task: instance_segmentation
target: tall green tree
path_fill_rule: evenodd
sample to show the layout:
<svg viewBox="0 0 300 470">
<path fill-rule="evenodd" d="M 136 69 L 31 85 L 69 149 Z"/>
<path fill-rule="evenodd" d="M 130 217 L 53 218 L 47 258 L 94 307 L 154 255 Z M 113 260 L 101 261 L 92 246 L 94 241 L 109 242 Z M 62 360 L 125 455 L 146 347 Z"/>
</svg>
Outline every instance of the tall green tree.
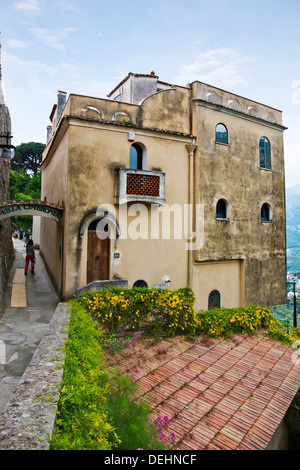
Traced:
<svg viewBox="0 0 300 470">
<path fill-rule="evenodd" d="M 15 156 L 11 163 L 11 169 L 16 171 L 23 170 L 27 173 L 34 174 L 34 175 L 38 172 L 42 159 L 42 154 L 45 147 L 45 144 L 34 142 L 30 142 L 28 143 L 23 143 L 16 147 Z"/>
<path fill-rule="evenodd" d="M 8 199 L 11 200 L 30 199 L 39 200 L 41 196 L 41 171 L 39 171 L 35 174 L 30 175 L 30 174 L 24 172 L 24 170 L 17 171 L 11 170 L 10 173 L 10 179 L 8 193 Z"/>
</svg>

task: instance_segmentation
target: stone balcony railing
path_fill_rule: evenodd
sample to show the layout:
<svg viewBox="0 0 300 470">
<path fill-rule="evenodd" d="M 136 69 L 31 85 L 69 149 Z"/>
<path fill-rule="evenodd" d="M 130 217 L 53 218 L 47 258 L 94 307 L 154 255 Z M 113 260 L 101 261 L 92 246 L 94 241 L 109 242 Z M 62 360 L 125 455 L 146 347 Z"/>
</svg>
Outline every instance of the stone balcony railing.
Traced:
<svg viewBox="0 0 300 470">
<path fill-rule="evenodd" d="M 138 170 L 126 169 L 117 169 L 115 175 L 115 204 L 122 204 L 130 202 L 142 202 L 153 203 L 161 205 L 165 205 L 165 173 L 157 171 Z"/>
</svg>

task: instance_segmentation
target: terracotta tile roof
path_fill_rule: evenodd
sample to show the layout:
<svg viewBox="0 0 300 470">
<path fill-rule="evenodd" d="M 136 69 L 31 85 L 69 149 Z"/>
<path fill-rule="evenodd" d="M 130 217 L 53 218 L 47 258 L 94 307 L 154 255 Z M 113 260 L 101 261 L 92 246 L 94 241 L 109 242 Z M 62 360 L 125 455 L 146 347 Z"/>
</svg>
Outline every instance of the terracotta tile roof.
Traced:
<svg viewBox="0 0 300 470">
<path fill-rule="evenodd" d="M 152 340 L 144 340 L 118 353 L 108 357 L 108 365 L 115 366 L 133 381 L 139 383 L 139 396 L 149 401 L 153 409 L 153 417 L 168 415 L 170 421 L 168 432 L 175 432 L 179 449 L 186 450 L 216 449 L 221 450 L 262 450 L 266 448 L 300 387 L 300 366 L 292 362 L 292 349 L 263 335 L 253 336 L 236 336 L 228 340 L 209 339 L 202 337 L 191 339 L 178 337 L 156 343 Z"/>
</svg>

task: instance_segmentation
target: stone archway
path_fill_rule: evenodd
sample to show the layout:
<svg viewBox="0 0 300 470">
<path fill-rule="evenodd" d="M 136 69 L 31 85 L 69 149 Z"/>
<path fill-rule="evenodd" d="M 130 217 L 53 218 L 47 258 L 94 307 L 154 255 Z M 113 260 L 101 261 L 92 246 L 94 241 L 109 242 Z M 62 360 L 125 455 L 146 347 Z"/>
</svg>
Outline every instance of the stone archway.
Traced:
<svg viewBox="0 0 300 470">
<path fill-rule="evenodd" d="M 7 201 L 0 203 L 0 221 L 3 219 L 14 216 L 25 215 L 33 215 L 42 216 L 54 219 L 59 225 L 63 226 L 63 207 L 58 206 L 58 205 L 38 200 L 15 200 L 11 201 Z"/>
</svg>

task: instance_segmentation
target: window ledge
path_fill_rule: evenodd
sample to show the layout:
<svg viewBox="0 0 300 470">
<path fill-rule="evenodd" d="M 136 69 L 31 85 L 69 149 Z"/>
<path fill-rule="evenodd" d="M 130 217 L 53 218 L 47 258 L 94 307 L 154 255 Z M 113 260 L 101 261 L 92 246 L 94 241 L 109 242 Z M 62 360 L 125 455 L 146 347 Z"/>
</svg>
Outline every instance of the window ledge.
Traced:
<svg viewBox="0 0 300 470">
<path fill-rule="evenodd" d="M 215 144 L 220 145 L 226 146 L 228 147 L 231 145 L 228 143 L 219 142 L 215 141 Z"/>
<path fill-rule="evenodd" d="M 258 169 L 261 170 L 268 171 L 269 172 L 273 172 L 273 171 L 272 167 L 271 169 L 264 168 L 259 166 Z"/>
</svg>

